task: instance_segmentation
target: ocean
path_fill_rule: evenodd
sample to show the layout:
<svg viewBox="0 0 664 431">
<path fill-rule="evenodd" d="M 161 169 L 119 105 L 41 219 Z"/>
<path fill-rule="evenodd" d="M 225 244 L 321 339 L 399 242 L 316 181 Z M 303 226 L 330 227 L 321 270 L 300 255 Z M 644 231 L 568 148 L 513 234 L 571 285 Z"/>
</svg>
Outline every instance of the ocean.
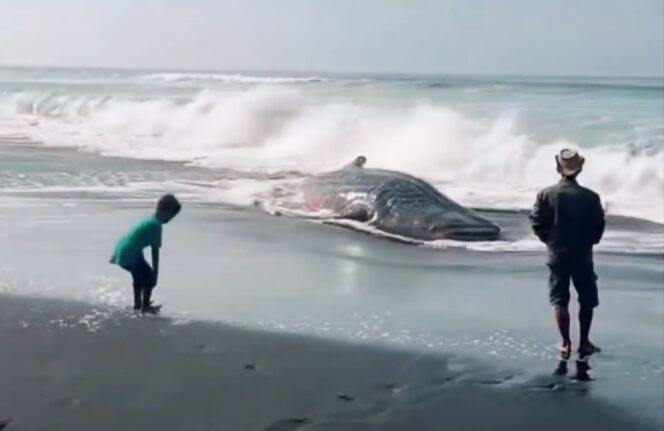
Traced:
<svg viewBox="0 0 664 431">
<path fill-rule="evenodd" d="M 269 194 L 284 177 L 310 174 L 340 167 L 361 154 L 368 157 L 368 166 L 400 170 L 428 179 L 452 197 L 468 205 L 510 209 L 529 209 L 536 190 L 556 180 L 552 157 L 561 147 L 579 147 L 589 160 L 582 181 L 600 193 L 610 213 L 664 222 L 663 192 L 664 188 L 664 109 L 662 79 L 415 76 L 238 74 L 69 69 L 5 69 L 0 69 L 0 114 L 3 135 L 23 137 L 54 147 L 69 147 L 106 156 L 169 161 L 217 170 L 209 182 L 216 190 L 188 188 L 174 175 L 173 184 L 210 201 L 245 204 Z M 117 177 L 58 180 L 5 178 L 16 189 L 46 182 L 49 187 L 97 187 L 97 191 L 137 190 L 153 179 L 136 177 L 117 185 Z"/>
<path fill-rule="evenodd" d="M 2 67 L 0 71 L 0 292 L 73 299 L 124 308 L 130 306 L 129 276 L 107 263 L 115 241 L 137 219 L 150 212 L 159 194 L 172 191 L 184 201 L 183 213 L 165 228 L 162 277 L 155 296 L 180 325 L 191 319 L 217 320 L 270 331 L 284 331 L 415 350 L 453 352 L 517 370 L 515 383 L 552 370 L 556 337 L 546 291 L 545 252 L 528 228 L 527 214 L 539 189 L 556 182 L 554 155 L 564 147 L 578 148 L 588 161 L 579 181 L 600 193 L 610 222 L 605 239 L 596 251 L 601 294 L 593 335 L 606 351 L 593 360 L 593 393 L 661 425 L 663 335 L 664 301 L 664 86 L 661 78 L 602 78 L 294 73 L 204 72 Z M 441 241 L 408 245 L 368 230 L 369 235 L 304 219 L 299 186 L 305 177 L 345 165 L 359 155 L 367 156 L 367 166 L 403 171 L 427 180 L 447 195 L 466 206 L 483 209 L 506 233 L 500 241 L 473 243 Z"/>
</svg>

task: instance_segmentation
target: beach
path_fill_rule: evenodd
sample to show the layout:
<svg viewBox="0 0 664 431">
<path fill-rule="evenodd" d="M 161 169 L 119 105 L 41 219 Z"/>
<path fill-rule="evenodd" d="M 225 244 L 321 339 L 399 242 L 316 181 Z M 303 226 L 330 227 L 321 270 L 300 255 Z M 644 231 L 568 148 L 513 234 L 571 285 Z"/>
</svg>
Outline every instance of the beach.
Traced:
<svg viewBox="0 0 664 431">
<path fill-rule="evenodd" d="M 73 302 L 2 296 L 0 300 L 0 351 L 0 419 L 13 419 L 8 429 L 17 430 L 141 430 L 152 429 L 177 430 L 421 430 L 558 429 L 562 419 L 569 430 L 640 430 L 657 429 L 629 419 L 622 411 L 593 398 L 587 385 L 547 376 L 511 386 L 512 375 L 486 367 L 467 358 L 381 349 L 292 335 L 259 332 L 211 323 L 176 324 L 166 317 L 139 317 L 127 311 L 110 310 Z M 98 325 L 85 324 L 96 320 L 103 315 L 103 322 Z"/>
<path fill-rule="evenodd" d="M 662 216 L 661 83 L 644 80 L 575 80 L 456 77 L 394 77 L 311 75 L 192 74 L 154 71 L 0 69 L 0 420 L 12 418 L 6 430 L 148 430 L 450 430 L 503 429 L 655 430 L 663 427 L 664 331 L 664 220 Z M 557 336 L 547 296 L 546 251 L 530 231 L 528 212 L 538 189 L 555 181 L 552 154 L 569 140 L 578 145 L 590 164 L 579 180 L 600 192 L 607 210 L 607 232 L 595 255 L 601 297 L 591 336 L 604 350 L 590 359 L 589 379 L 577 379 L 574 357 L 565 376 L 555 376 Z M 354 225 L 349 229 L 309 217 L 298 200 L 302 179 L 341 166 L 359 153 L 367 155 L 369 167 L 397 169 L 420 176 L 461 204 L 473 208 L 502 228 L 501 239 L 491 242 L 413 242 Z M 160 282 L 153 295 L 164 306 L 160 317 L 142 317 L 131 312 L 131 278 L 108 260 L 116 240 L 136 221 L 152 212 L 160 194 L 175 193 L 183 203 L 182 213 L 164 228 Z M 515 109 L 529 112 L 515 124 L 502 115 Z"/>
</svg>

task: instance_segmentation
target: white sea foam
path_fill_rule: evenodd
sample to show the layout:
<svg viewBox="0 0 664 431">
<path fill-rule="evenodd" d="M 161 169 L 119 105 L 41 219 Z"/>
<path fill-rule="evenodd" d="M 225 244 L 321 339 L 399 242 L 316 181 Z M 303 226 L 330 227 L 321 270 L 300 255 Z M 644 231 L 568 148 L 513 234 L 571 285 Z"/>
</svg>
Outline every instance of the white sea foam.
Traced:
<svg viewBox="0 0 664 431">
<path fill-rule="evenodd" d="M 461 249 L 485 252 L 519 252 L 544 251 L 545 247 L 534 235 L 530 234 L 523 238 L 512 240 L 484 241 L 469 242 L 465 241 L 449 240 L 424 241 L 387 233 L 365 223 L 349 220 L 327 220 L 323 218 L 314 222 L 331 224 L 348 228 L 373 236 L 432 249 Z M 596 247 L 596 251 L 607 252 L 617 252 L 629 254 L 637 254 L 661 256 L 664 246 L 664 237 L 659 233 L 642 233 L 636 239 L 634 233 L 608 231 L 605 235 L 601 244 Z"/>
<path fill-rule="evenodd" d="M 70 146 L 107 155 L 177 161 L 210 167 L 222 167 L 244 172 L 264 172 L 295 171 L 314 173 L 339 167 L 361 153 L 368 157 L 368 166 L 405 171 L 428 179 L 452 197 L 470 205 L 506 208 L 528 208 L 537 189 L 554 182 L 553 155 L 562 147 L 580 145 L 563 140 L 541 142 L 528 133 L 514 113 L 499 113 L 490 120 L 477 121 L 439 103 L 423 102 L 402 107 L 355 102 L 337 102 L 319 98 L 300 87 L 253 86 L 226 92 L 202 91 L 188 99 L 170 97 L 82 96 L 63 94 L 16 92 L 0 94 L 0 127 L 3 133 L 20 133 L 41 141 L 46 145 Z M 602 194 L 609 213 L 630 215 L 664 222 L 664 152 L 660 146 L 647 152 L 636 152 L 627 145 L 623 147 L 613 146 L 580 147 L 588 160 L 582 181 Z M 251 201 L 251 195 L 239 200 L 235 195 L 234 201 Z M 248 194 L 255 187 L 246 187 Z"/>
</svg>

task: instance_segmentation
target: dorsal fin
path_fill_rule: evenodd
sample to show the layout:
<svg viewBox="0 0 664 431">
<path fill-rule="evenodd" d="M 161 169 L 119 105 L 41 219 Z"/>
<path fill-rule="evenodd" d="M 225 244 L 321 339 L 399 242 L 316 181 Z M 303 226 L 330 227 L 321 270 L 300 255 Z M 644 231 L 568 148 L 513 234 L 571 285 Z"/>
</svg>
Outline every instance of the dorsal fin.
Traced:
<svg viewBox="0 0 664 431">
<path fill-rule="evenodd" d="M 349 164 L 344 167 L 346 168 L 363 168 L 367 160 L 365 156 L 359 155 L 355 160 Z"/>
</svg>

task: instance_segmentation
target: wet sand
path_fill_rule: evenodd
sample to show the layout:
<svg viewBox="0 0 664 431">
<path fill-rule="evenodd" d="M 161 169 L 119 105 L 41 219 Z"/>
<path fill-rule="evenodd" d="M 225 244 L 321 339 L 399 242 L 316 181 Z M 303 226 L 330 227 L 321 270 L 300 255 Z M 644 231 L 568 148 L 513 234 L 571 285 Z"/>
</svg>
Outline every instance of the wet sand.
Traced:
<svg viewBox="0 0 664 431">
<path fill-rule="evenodd" d="M 214 323 L 173 321 L 166 317 L 140 317 L 122 309 L 95 307 L 82 303 L 1 295 L 0 306 L 0 420 L 12 418 L 7 431 L 71 430 L 242 430 L 543 430 L 638 430 L 657 429 L 631 420 L 631 415 L 593 397 L 588 384 L 545 375 L 527 382 L 510 384 L 510 374 L 455 355 L 420 354 L 317 339 L 309 337 L 253 331 Z"/>
<path fill-rule="evenodd" d="M 256 209 L 211 203 L 172 179 L 207 180 L 211 172 L 170 163 L 107 158 L 60 149 L 0 147 L 0 160 L 9 172 L 7 189 L 0 192 L 0 291 L 16 296 L 0 296 L 0 428 L 5 418 L 15 419 L 6 430 L 351 430 L 358 429 L 401 430 L 662 429 L 662 255 L 601 251 L 597 256 L 602 301 L 592 333 L 605 352 L 593 359 L 591 384 L 553 377 L 553 345 L 557 340 L 546 296 L 544 251 L 491 252 L 406 246 L 335 227 L 264 214 Z M 107 263 L 112 244 L 137 219 L 151 212 L 156 196 L 173 188 L 186 203 L 184 212 L 166 231 L 162 274 L 155 299 L 166 304 L 165 314 L 233 323 L 253 330 L 208 323 L 175 324 L 167 319 L 140 319 L 125 310 L 131 300 L 128 274 Z M 608 228 L 637 242 L 648 232 L 661 237 L 662 227 L 618 218 Z M 508 234 L 529 231 L 524 214 L 494 213 Z M 347 341 L 324 341 L 312 335 Z M 281 334 L 257 331 L 268 328 Z"/>
</svg>

